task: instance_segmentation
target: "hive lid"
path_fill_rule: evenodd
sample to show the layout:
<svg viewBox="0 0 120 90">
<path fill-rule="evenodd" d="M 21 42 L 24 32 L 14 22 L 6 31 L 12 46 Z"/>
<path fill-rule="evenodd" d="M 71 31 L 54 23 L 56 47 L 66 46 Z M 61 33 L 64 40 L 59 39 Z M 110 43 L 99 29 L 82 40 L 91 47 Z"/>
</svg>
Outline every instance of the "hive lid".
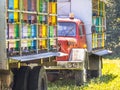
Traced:
<svg viewBox="0 0 120 90">
<path fill-rule="evenodd" d="M 113 53 L 112 52 L 112 51 L 104 49 L 102 50 L 101 50 L 93 52 L 92 53 L 99 56 L 103 56 L 109 54 Z"/>
<path fill-rule="evenodd" d="M 48 53 L 44 53 L 32 55 L 22 56 L 14 57 L 10 57 L 10 59 L 17 60 L 22 62 L 35 60 L 45 58 L 57 56 L 61 57 L 59 56 L 67 56 L 67 54 L 60 52 L 46 52 Z"/>
</svg>

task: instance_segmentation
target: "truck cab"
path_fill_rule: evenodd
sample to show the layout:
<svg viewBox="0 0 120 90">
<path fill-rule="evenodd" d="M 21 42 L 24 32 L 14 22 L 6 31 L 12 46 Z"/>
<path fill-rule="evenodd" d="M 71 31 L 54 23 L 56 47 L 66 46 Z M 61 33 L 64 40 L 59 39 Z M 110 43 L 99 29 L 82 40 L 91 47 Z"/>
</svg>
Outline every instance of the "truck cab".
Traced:
<svg viewBox="0 0 120 90">
<path fill-rule="evenodd" d="M 86 41 L 86 33 L 85 29 L 84 24 L 81 20 L 69 17 L 70 18 L 58 18 L 58 34 L 57 32 L 58 36 L 58 41 L 59 51 L 62 52 L 69 54 L 67 55 L 69 56 L 58 57 L 57 60 L 59 61 L 63 60 L 61 61 L 68 61 L 69 59 L 69 58 L 72 48 L 84 48 L 84 50 L 87 46 Z"/>
</svg>

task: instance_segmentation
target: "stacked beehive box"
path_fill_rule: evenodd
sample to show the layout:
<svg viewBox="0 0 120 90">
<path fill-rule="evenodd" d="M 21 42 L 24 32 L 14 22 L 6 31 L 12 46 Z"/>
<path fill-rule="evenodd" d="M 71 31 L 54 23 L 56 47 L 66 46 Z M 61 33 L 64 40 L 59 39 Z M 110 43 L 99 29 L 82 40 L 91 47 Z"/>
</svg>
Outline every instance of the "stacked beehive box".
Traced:
<svg viewBox="0 0 120 90">
<path fill-rule="evenodd" d="M 41 53 L 46 52 L 52 51 L 56 51 L 56 43 L 57 39 L 56 35 L 57 25 L 57 8 L 56 10 L 57 5 L 57 1 L 55 0 L 7 0 L 7 15 L 6 13 L 7 19 L 7 29 L 6 36 L 7 40 L 6 45 L 8 53 L 8 56 L 25 55 Z"/>
<path fill-rule="evenodd" d="M 106 22 L 105 17 L 105 3 L 103 1 L 97 0 L 92 0 L 92 4 L 93 8 L 92 6 L 93 10 L 92 21 L 93 26 L 95 26 L 95 30 L 92 34 L 92 47 L 93 49 L 104 48 L 105 44 L 105 30 L 106 26 L 105 28 L 106 23 L 104 22 Z"/>
</svg>

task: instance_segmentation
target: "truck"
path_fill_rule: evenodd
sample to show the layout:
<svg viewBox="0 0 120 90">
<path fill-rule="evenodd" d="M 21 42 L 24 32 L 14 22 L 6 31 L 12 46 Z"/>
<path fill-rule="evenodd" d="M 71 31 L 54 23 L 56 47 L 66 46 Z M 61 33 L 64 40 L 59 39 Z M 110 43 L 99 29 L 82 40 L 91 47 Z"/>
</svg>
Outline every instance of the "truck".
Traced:
<svg viewBox="0 0 120 90">
<path fill-rule="evenodd" d="M 60 78 L 73 77 L 77 85 L 82 85 L 89 78 L 101 76 L 102 64 L 102 56 L 111 52 L 105 49 L 105 45 L 106 33 L 105 35 L 106 27 L 105 6 L 105 2 L 102 0 L 43 0 L 2 0 L 0 4 L 0 29 L 1 27 L 0 34 L 0 90 L 10 90 L 8 89 L 17 90 L 47 90 L 47 77 L 49 81 L 53 81 Z M 70 13 L 70 19 L 68 16 Z"/>
</svg>

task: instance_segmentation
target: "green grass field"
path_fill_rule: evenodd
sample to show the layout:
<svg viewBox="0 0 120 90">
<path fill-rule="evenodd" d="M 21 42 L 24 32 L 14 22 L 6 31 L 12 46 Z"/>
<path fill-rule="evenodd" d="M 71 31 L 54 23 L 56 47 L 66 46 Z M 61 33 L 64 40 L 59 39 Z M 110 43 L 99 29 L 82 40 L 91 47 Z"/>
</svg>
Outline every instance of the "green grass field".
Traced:
<svg viewBox="0 0 120 90">
<path fill-rule="evenodd" d="M 53 83 L 48 83 L 49 88 L 47 89 L 50 90 L 120 90 L 120 59 L 112 60 L 104 59 L 103 62 L 102 76 L 98 78 L 90 80 L 89 82 L 85 83 L 85 85 L 79 87 L 74 84 L 74 81 L 66 80 L 62 81 L 64 80 L 60 81 L 60 80 Z"/>
</svg>

